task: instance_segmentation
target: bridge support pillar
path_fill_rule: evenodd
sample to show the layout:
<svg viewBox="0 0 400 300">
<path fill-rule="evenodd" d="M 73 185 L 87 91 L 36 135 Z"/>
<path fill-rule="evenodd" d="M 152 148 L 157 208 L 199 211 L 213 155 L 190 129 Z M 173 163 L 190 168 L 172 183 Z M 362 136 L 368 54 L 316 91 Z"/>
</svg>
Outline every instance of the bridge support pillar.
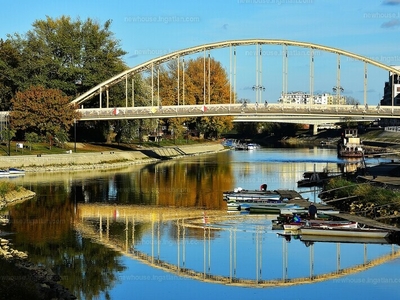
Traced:
<svg viewBox="0 0 400 300">
<path fill-rule="evenodd" d="M 317 124 L 310 124 L 309 129 L 310 134 L 314 136 L 315 134 L 316 136 L 318 132 L 318 128 Z"/>
</svg>

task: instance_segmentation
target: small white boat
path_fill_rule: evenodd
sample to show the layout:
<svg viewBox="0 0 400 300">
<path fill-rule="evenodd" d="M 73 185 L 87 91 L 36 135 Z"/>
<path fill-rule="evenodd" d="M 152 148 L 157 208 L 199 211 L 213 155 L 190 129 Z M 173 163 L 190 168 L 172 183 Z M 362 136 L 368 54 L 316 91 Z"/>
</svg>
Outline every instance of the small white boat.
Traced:
<svg viewBox="0 0 400 300">
<path fill-rule="evenodd" d="M 6 177 L 10 176 L 10 172 L 7 170 L 1 169 L 0 172 L 0 177 Z"/>
<path fill-rule="evenodd" d="M 308 213 L 308 209 L 306 209 L 303 207 L 293 207 L 287 206 L 289 207 L 285 207 L 281 208 L 280 214 L 283 215 L 303 214 Z"/>
<path fill-rule="evenodd" d="M 228 211 L 239 211 L 241 210 L 241 206 L 240 203 L 233 202 L 229 202 L 228 204 L 227 202 L 227 207 Z"/>
<path fill-rule="evenodd" d="M 275 201 L 280 201 L 280 196 L 278 195 L 269 195 L 255 194 L 257 193 L 252 194 L 248 193 L 244 194 L 240 194 L 238 193 L 236 194 L 230 194 L 226 195 L 227 201 L 235 201 L 248 202 L 265 200 L 270 202 Z"/>
<path fill-rule="evenodd" d="M 231 201 L 227 202 L 228 211 L 234 211 L 238 210 L 239 211 L 250 210 L 250 208 L 254 207 L 267 209 L 270 208 L 274 208 L 280 211 L 279 208 L 284 207 L 288 204 L 284 203 L 273 203 L 253 202 L 242 202 Z"/>
<path fill-rule="evenodd" d="M 369 228 L 333 228 L 311 227 L 300 227 L 300 234 L 303 235 L 334 236 L 349 237 L 376 238 L 384 238 L 388 236 L 390 232 L 388 230 Z"/>
<path fill-rule="evenodd" d="M 9 168 L 8 171 L 10 175 L 23 175 L 25 174 L 25 170 L 20 169 L 16 168 Z"/>
<path fill-rule="evenodd" d="M 280 214 L 284 210 L 290 210 L 290 209 L 298 211 L 301 207 L 295 204 L 291 204 L 283 202 L 284 203 L 273 203 L 259 204 L 249 205 L 249 209 L 250 213 L 268 214 L 272 213 L 276 214 Z M 246 205 L 248 204 L 244 204 L 242 205 Z"/>
<path fill-rule="evenodd" d="M 347 221 L 337 221 L 315 220 L 307 220 L 305 221 L 296 222 L 292 222 L 282 225 L 284 226 L 284 230 L 295 231 L 293 230 L 298 230 L 304 227 L 321 228 L 358 228 L 358 224 L 357 222 Z"/>
<path fill-rule="evenodd" d="M 384 237 L 373 238 L 371 237 L 366 238 L 364 237 L 355 237 L 333 236 L 328 236 L 306 235 L 300 235 L 300 240 L 305 243 L 325 242 L 326 243 L 349 243 L 370 244 L 389 244 L 389 240 Z"/>
<path fill-rule="evenodd" d="M 247 146 L 247 150 L 251 150 L 258 149 L 259 147 L 259 145 L 254 143 L 248 143 Z"/>
</svg>

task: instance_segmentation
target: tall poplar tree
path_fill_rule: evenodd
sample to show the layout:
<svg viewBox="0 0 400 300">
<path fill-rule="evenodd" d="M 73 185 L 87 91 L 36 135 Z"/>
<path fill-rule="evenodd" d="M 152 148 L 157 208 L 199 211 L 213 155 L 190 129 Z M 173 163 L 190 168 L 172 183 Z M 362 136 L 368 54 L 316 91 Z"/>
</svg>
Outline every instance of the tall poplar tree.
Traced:
<svg viewBox="0 0 400 300">
<path fill-rule="evenodd" d="M 231 92 L 228 77 L 221 63 L 211 58 L 201 58 L 188 60 L 179 64 L 174 60 L 169 64 L 167 69 L 161 69 L 160 76 L 160 97 L 163 105 L 203 105 L 223 103 L 230 103 Z M 193 129 L 195 129 L 206 136 L 212 136 L 217 137 L 223 132 L 230 130 L 233 126 L 232 122 L 233 118 L 229 116 L 224 117 L 204 117 L 169 120 L 172 126 L 177 126 L 176 122 L 184 123 Z M 178 73 L 179 75 L 179 85 L 178 82 Z M 178 95 L 178 88 L 179 90 L 179 98 Z"/>
</svg>

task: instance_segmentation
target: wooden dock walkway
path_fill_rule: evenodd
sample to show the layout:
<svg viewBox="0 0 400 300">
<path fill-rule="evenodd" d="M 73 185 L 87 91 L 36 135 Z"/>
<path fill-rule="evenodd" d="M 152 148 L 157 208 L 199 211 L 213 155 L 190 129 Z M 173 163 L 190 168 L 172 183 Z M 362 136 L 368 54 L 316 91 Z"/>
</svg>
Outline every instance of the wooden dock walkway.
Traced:
<svg viewBox="0 0 400 300">
<path fill-rule="evenodd" d="M 309 205 L 312 203 L 316 206 L 317 210 L 322 212 L 324 210 L 336 210 L 336 208 L 330 205 L 328 205 L 321 203 L 315 203 L 306 199 L 302 198 L 300 199 L 293 199 L 289 200 L 290 205 L 291 204 L 295 204 L 306 209 L 308 209 Z"/>
</svg>

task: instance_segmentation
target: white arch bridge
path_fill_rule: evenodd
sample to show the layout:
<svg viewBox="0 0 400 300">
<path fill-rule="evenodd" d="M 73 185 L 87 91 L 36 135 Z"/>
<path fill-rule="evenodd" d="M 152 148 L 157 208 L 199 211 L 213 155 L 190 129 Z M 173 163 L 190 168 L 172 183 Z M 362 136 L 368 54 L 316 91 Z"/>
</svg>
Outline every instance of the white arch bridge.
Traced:
<svg viewBox="0 0 400 300">
<path fill-rule="evenodd" d="M 92 88 L 72 101 L 72 103 L 79 105 L 82 116 L 81 121 L 97 120 L 160 118 L 212 116 L 234 116 L 234 122 L 276 122 L 312 124 L 317 124 L 329 122 L 338 122 L 350 117 L 355 121 L 370 120 L 381 118 L 400 118 L 400 107 L 395 106 L 393 89 L 391 106 L 368 105 L 367 93 L 368 83 L 368 66 L 372 66 L 400 76 L 400 70 L 364 56 L 336 48 L 305 42 L 275 39 L 245 39 L 225 41 L 201 45 L 173 52 L 148 61 L 118 74 Z M 262 60 L 263 56 L 262 46 L 282 46 L 282 94 L 287 96 L 288 86 L 288 61 L 290 57 L 289 47 L 298 47 L 306 49 L 309 56 L 309 96 L 313 100 L 314 86 L 314 68 L 316 51 L 322 51 L 336 55 L 336 84 L 333 89 L 336 93 L 333 97 L 336 103 L 327 105 L 315 104 L 310 101 L 300 104 L 296 104 L 290 101 L 283 101 L 279 103 L 266 103 L 261 100 L 264 89 L 262 76 L 263 72 Z M 255 46 L 255 83 L 254 87 L 256 103 L 241 104 L 236 100 L 236 78 L 237 70 L 236 66 L 237 50 L 239 46 Z M 340 98 L 343 91 L 341 84 L 341 57 L 361 62 L 363 66 L 364 100 L 358 105 L 341 105 L 337 103 Z M 220 103 L 219 99 L 211 99 L 210 71 L 211 49 L 229 48 L 229 78 L 230 92 L 229 103 Z M 195 105 L 187 103 L 185 96 L 185 64 L 184 57 L 197 53 L 203 53 L 203 100 Z M 165 106 L 159 94 L 159 72 L 161 64 L 176 60 L 177 71 L 178 75 L 175 99 L 175 106 Z M 134 76 L 145 71 L 150 71 L 151 77 L 151 94 L 147 106 L 139 105 L 135 100 L 135 87 Z M 114 86 L 124 84 L 125 96 L 125 105 L 121 107 L 110 106 L 110 95 Z M 5 120 L 9 112 L 0 112 L 0 120 Z M 88 101 L 96 97 L 96 101 L 91 101 L 89 109 Z M 394 87 L 394 76 L 392 76 L 392 87 Z"/>
<path fill-rule="evenodd" d="M 316 124 L 331 121 L 339 121 L 349 117 L 359 120 L 367 120 L 379 118 L 400 118 L 400 109 L 394 106 L 394 91 L 392 91 L 392 106 L 368 106 L 367 96 L 368 80 L 368 66 L 373 66 L 400 76 L 400 70 L 377 61 L 360 55 L 336 48 L 311 43 L 287 40 L 269 39 L 245 39 L 243 40 L 233 40 L 206 44 L 173 52 L 148 61 L 125 71 L 99 84 L 72 101 L 80 106 L 79 110 L 82 114 L 82 120 L 101 120 L 155 118 L 190 117 L 207 116 L 234 116 L 236 122 L 258 122 L 262 121 L 303 123 Z M 282 46 L 282 94 L 286 96 L 288 88 L 288 61 L 290 57 L 289 47 L 298 47 L 307 49 L 309 56 L 309 97 L 313 100 L 315 51 L 320 51 L 332 53 L 337 56 L 336 74 L 335 99 L 341 99 L 341 94 L 343 90 L 341 86 L 341 57 L 362 62 L 364 66 L 363 78 L 364 86 L 364 101 L 358 105 L 347 105 L 331 104 L 327 105 L 315 104 L 310 101 L 304 104 L 295 104 L 288 101 L 267 105 L 261 99 L 263 90 L 262 69 L 262 46 Z M 237 50 L 238 46 L 255 46 L 255 84 L 253 88 L 256 94 L 256 99 L 255 103 L 245 105 L 238 102 L 236 98 L 236 62 Z M 211 50 L 229 47 L 229 72 L 230 96 L 229 103 L 218 103 L 218 99 L 210 99 L 210 65 Z M 204 58 L 203 75 L 203 101 L 194 105 L 189 105 L 185 100 L 185 78 L 184 57 L 196 53 L 203 53 Z M 162 100 L 159 95 L 159 69 L 161 64 L 176 60 L 178 78 L 175 99 L 177 105 L 169 106 L 163 106 Z M 148 106 L 138 106 L 135 102 L 135 89 L 134 76 L 144 71 L 150 71 L 151 81 L 151 99 L 148 99 Z M 125 88 L 125 105 L 121 107 L 114 107 L 110 105 L 110 94 L 112 87 L 118 84 L 123 84 Z M 98 96 L 98 108 L 85 108 L 85 102 Z"/>
</svg>

